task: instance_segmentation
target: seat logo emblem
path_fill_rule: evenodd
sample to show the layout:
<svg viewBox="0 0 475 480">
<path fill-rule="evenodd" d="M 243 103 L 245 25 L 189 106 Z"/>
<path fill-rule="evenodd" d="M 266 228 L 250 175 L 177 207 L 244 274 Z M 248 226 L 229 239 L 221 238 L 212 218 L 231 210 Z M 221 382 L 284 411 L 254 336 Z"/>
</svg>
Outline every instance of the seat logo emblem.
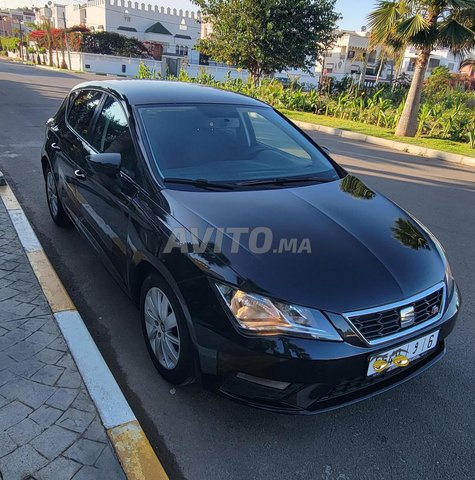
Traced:
<svg viewBox="0 0 475 480">
<path fill-rule="evenodd" d="M 402 328 L 407 327 L 411 325 L 415 322 L 415 315 L 414 306 L 404 308 L 399 311 L 400 317 L 401 326 Z"/>
<path fill-rule="evenodd" d="M 434 305 L 431 310 L 431 315 L 436 315 L 439 311 L 439 306 L 435 305 Z"/>
</svg>

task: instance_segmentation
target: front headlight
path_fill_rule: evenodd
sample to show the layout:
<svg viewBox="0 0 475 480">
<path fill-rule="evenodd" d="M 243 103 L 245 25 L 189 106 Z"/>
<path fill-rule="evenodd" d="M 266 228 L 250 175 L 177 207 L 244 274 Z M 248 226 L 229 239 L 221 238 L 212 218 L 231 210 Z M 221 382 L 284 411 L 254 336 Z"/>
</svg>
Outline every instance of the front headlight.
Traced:
<svg viewBox="0 0 475 480">
<path fill-rule="evenodd" d="M 330 322 L 320 311 L 304 307 L 281 303 L 257 294 L 247 293 L 235 288 L 220 283 L 216 283 L 217 288 L 241 329 L 257 335 L 272 335 L 283 334 L 327 340 L 342 341 L 341 337 Z"/>
</svg>

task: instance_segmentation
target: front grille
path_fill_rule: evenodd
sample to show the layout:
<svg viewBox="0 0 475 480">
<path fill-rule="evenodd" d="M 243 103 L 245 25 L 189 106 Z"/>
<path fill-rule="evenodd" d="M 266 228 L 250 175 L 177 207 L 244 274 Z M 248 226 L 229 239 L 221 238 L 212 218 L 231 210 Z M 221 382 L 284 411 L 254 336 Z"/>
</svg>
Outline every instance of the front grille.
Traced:
<svg viewBox="0 0 475 480">
<path fill-rule="evenodd" d="M 418 297 L 414 297 L 406 302 L 400 303 L 394 306 L 389 307 L 381 307 L 381 310 L 349 314 L 347 316 L 351 323 L 368 342 L 374 342 L 383 339 L 388 336 L 404 332 L 408 328 L 412 328 L 433 319 L 439 318 L 443 308 L 444 292 L 444 287 L 440 285 L 440 288 L 431 291 L 425 295 Z M 411 306 L 414 307 L 415 319 L 414 323 L 406 327 L 401 327 L 400 314 L 401 309 L 406 308 Z"/>
</svg>

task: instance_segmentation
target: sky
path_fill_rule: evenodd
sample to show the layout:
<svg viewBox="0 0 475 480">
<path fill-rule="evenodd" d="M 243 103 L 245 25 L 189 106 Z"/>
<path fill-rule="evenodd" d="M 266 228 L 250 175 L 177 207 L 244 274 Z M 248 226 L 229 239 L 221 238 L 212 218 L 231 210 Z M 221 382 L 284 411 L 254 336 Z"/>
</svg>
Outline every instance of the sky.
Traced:
<svg viewBox="0 0 475 480">
<path fill-rule="evenodd" d="M 336 0 L 336 10 L 342 14 L 343 18 L 339 23 L 340 27 L 344 29 L 359 30 L 362 26 L 366 24 L 366 17 L 373 7 L 374 0 Z M 189 0 L 136 0 L 140 2 L 155 4 L 162 6 L 180 9 L 196 10 L 196 6 Z M 40 7 L 47 3 L 47 0 L 0 0 L 0 7 L 5 8 L 14 8 L 26 6 L 33 6 Z M 55 3 L 63 4 L 68 3 L 83 3 L 76 0 L 59 0 Z"/>
</svg>

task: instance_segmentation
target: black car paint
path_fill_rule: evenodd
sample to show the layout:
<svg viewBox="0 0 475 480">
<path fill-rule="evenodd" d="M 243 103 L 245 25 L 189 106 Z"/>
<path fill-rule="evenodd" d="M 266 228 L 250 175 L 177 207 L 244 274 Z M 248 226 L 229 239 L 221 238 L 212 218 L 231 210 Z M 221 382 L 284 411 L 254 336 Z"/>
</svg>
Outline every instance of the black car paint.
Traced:
<svg viewBox="0 0 475 480">
<path fill-rule="evenodd" d="M 318 407 L 318 399 L 344 380 L 365 377 L 369 355 L 404 343 L 405 337 L 373 348 L 364 344 L 341 316 L 343 312 L 391 303 L 418 293 L 444 279 L 444 263 L 439 247 L 431 235 L 407 213 L 332 162 L 342 179 L 330 183 L 274 188 L 248 187 L 231 191 L 208 191 L 190 186 L 165 186 L 151 158 L 140 123 L 135 121 L 136 104 L 188 102 L 266 105 L 247 97 L 217 90 L 166 82 L 158 82 L 108 81 L 80 84 L 73 91 L 86 88 L 103 91 L 119 100 L 126 112 L 137 155 L 140 181 L 135 181 L 122 171 L 113 176 L 98 172 L 85 157 L 96 152 L 89 143 L 71 130 L 65 119 L 68 105 L 66 100 L 54 118 L 49 121 L 46 141 L 42 154 L 43 169 L 49 163 L 56 177 L 61 199 L 78 230 L 86 236 L 119 283 L 134 300 L 138 301 L 141 284 L 149 273 L 157 271 L 167 280 L 183 305 L 203 378 L 231 397 L 263 408 L 300 413 L 333 407 Z M 323 310 L 343 337 L 343 343 L 284 336 L 252 337 L 238 332 L 213 283 L 214 279 L 283 301 Z M 237 253 L 231 253 L 232 240 L 226 235 L 220 253 L 208 249 L 202 253 L 162 252 L 171 233 L 179 228 L 196 227 L 201 234 L 208 227 L 269 227 L 282 238 L 307 237 L 311 240 L 312 253 L 252 254 L 244 243 Z M 456 285 L 449 291 L 444 314 L 438 322 L 418 332 L 420 336 L 440 328 L 440 344 L 424 362 L 436 361 L 443 354 L 445 338 L 453 327 L 460 303 Z M 235 372 L 242 372 L 259 377 L 291 382 L 292 388 L 273 399 L 275 392 L 259 393 L 263 388 L 236 385 Z M 336 406 L 376 393 L 405 380 L 401 371 L 379 377 L 387 386 L 364 388 L 337 399 Z M 80 168 L 87 178 L 81 181 L 74 173 Z"/>
</svg>

